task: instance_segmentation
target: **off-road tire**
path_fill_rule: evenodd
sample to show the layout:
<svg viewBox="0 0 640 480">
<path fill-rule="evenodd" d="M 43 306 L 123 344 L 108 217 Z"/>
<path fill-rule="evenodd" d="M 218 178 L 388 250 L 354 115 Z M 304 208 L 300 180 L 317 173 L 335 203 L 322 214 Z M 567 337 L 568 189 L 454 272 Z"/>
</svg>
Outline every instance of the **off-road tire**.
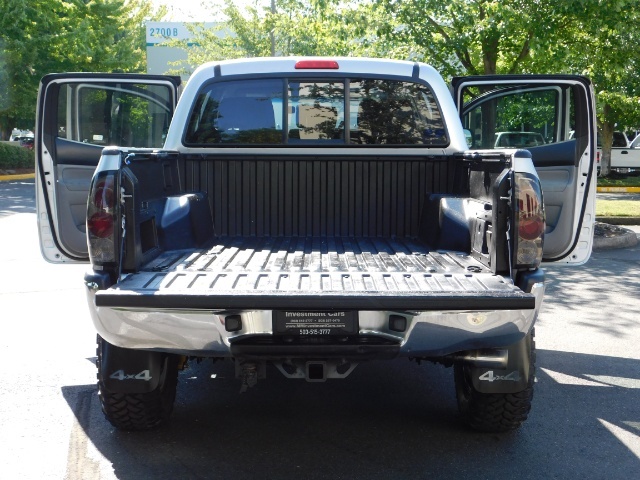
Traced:
<svg viewBox="0 0 640 480">
<path fill-rule="evenodd" d="M 531 408 L 535 376 L 535 343 L 533 339 L 534 332 L 530 332 L 531 340 L 529 379 L 526 389 L 520 392 L 503 394 L 495 393 L 481 393 L 474 388 L 469 373 L 468 367 L 460 364 L 454 365 L 454 375 L 458 407 L 465 424 L 476 430 L 486 432 L 505 432 L 517 429 L 527 418 Z"/>
<path fill-rule="evenodd" d="M 147 393 L 122 393 L 110 392 L 106 387 L 100 372 L 100 367 L 103 349 L 111 346 L 98 335 L 97 343 L 98 393 L 103 413 L 108 421 L 117 429 L 129 431 L 139 431 L 152 429 L 166 421 L 172 412 L 176 394 L 178 374 L 178 356 L 167 354 L 164 358 L 160 381 L 155 389 Z"/>
</svg>

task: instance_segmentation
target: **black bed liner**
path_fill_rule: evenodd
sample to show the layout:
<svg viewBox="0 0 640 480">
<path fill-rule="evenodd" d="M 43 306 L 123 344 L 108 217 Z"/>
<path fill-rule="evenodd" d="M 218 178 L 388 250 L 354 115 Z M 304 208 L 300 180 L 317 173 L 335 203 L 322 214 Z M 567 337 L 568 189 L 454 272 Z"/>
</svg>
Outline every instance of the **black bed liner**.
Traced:
<svg viewBox="0 0 640 480">
<path fill-rule="evenodd" d="M 143 267 L 139 272 L 129 275 L 116 285 L 96 294 L 96 305 L 101 306 L 135 308 L 162 308 L 228 310 L 280 309 L 445 310 L 533 309 L 535 304 L 533 295 L 525 293 L 488 269 L 470 256 L 461 253 L 429 251 L 425 244 L 414 239 L 295 237 L 276 238 L 228 237 L 218 239 L 207 249 L 167 251 Z"/>
</svg>

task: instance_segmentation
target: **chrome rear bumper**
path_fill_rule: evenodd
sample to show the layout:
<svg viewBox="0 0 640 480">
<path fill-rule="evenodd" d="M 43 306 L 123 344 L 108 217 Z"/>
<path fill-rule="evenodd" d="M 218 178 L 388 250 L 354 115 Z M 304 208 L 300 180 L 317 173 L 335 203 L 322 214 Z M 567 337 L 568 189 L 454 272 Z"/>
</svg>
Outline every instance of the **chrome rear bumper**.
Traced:
<svg viewBox="0 0 640 480">
<path fill-rule="evenodd" d="M 535 283 L 531 291 L 535 298 L 535 309 L 470 311 L 464 309 L 451 311 L 358 311 L 359 331 L 354 341 L 342 347 L 338 344 L 316 345 L 307 347 L 303 344 L 287 345 L 277 342 L 273 332 L 272 310 L 230 311 L 217 311 L 201 309 L 139 309 L 128 307 L 97 307 L 95 303 L 95 291 L 88 288 L 87 295 L 93 322 L 99 334 L 110 343 L 125 348 L 161 350 L 196 356 L 224 357 L 247 356 L 270 358 L 288 356 L 302 357 L 307 350 L 310 358 L 337 356 L 345 357 L 362 355 L 373 358 L 389 356 L 390 351 L 400 357 L 438 357 L 466 350 L 501 347 L 515 343 L 527 334 L 534 325 L 543 299 L 544 283 Z M 225 327 L 226 316 L 241 316 L 242 329 L 235 332 L 228 332 Z M 389 315 L 403 316 L 407 319 L 405 331 L 395 331 L 390 328 Z M 365 348 L 357 338 L 368 338 Z"/>
</svg>

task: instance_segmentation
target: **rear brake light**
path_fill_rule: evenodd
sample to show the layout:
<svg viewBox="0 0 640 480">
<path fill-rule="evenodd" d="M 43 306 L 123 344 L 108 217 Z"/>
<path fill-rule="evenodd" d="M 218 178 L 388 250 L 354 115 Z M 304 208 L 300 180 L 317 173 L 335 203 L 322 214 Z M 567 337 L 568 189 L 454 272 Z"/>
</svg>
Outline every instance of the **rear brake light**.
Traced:
<svg viewBox="0 0 640 480">
<path fill-rule="evenodd" d="M 87 221 L 87 228 L 90 233 L 99 238 L 106 238 L 112 235 L 113 233 L 114 220 L 113 216 L 105 212 L 95 212 Z"/>
<path fill-rule="evenodd" d="M 114 175 L 108 175 L 99 179 L 95 184 L 92 190 L 90 198 L 90 207 L 93 207 L 94 213 L 87 217 L 87 228 L 88 232 L 100 238 L 105 238 L 113 234 L 115 198 L 114 189 Z"/>
<path fill-rule="evenodd" d="M 339 69 L 338 61 L 330 60 L 301 60 L 295 63 L 295 69 Z"/>
<path fill-rule="evenodd" d="M 116 261 L 117 239 L 119 232 L 115 227 L 117 218 L 116 177 L 116 172 L 100 172 L 93 181 L 88 201 L 87 212 L 87 229 L 89 252 L 92 263 L 97 264 L 111 263 Z"/>
<path fill-rule="evenodd" d="M 515 173 L 515 197 L 516 201 L 515 216 L 516 231 L 515 248 L 515 267 L 537 268 L 542 260 L 542 253 L 545 224 L 545 215 L 544 211 L 542 193 L 538 179 L 529 174 Z"/>
</svg>

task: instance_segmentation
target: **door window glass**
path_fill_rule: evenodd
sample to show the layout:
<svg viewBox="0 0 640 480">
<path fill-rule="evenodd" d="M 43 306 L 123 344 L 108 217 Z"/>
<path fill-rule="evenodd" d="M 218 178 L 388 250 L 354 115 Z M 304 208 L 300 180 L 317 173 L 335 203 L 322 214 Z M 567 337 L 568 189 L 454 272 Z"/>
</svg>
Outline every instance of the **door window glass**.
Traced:
<svg viewBox="0 0 640 480">
<path fill-rule="evenodd" d="M 567 129 L 561 129 L 558 121 L 561 95 L 558 87 L 543 87 L 526 90 L 511 86 L 502 88 L 472 87 L 463 89 L 463 99 L 465 103 L 463 119 L 463 126 L 470 135 L 471 142 L 470 147 L 476 149 L 529 148 L 571 139 L 571 132 Z"/>
<path fill-rule="evenodd" d="M 172 90 L 166 85 L 147 85 L 128 83 L 93 84 L 70 83 L 61 85 L 60 95 L 58 99 L 57 136 L 69 140 L 98 145 L 115 145 L 125 147 L 142 147 L 161 148 L 164 143 L 172 112 Z"/>
</svg>

